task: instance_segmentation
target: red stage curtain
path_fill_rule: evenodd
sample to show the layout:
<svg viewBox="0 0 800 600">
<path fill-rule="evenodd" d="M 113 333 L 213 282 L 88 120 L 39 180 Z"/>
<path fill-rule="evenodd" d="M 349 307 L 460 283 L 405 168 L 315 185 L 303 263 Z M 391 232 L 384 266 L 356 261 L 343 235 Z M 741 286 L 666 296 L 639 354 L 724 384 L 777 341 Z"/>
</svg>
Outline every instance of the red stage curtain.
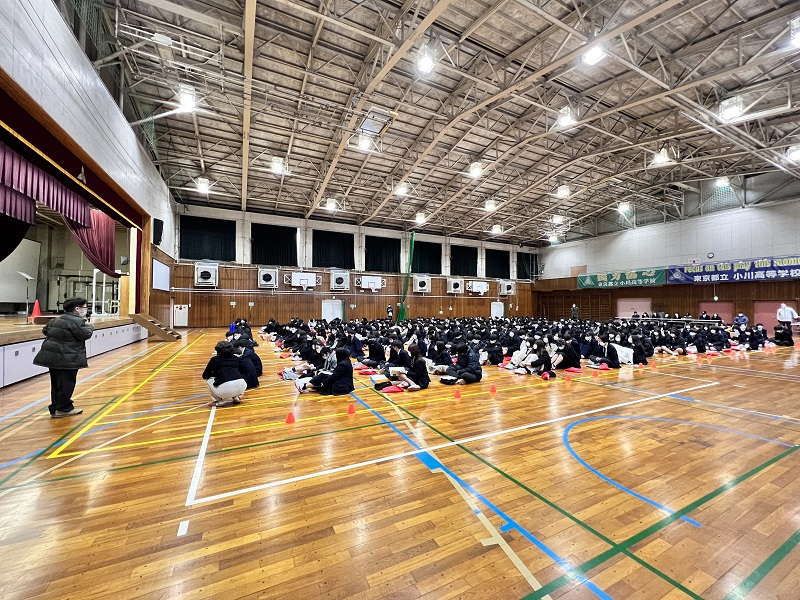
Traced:
<svg viewBox="0 0 800 600">
<path fill-rule="evenodd" d="M 66 218 L 64 220 L 83 252 L 94 266 L 103 273 L 109 276 L 117 278 L 121 275 L 115 272 L 115 223 L 113 219 L 101 211 L 92 209 L 90 213 L 91 227 L 84 227 Z"/>
</svg>

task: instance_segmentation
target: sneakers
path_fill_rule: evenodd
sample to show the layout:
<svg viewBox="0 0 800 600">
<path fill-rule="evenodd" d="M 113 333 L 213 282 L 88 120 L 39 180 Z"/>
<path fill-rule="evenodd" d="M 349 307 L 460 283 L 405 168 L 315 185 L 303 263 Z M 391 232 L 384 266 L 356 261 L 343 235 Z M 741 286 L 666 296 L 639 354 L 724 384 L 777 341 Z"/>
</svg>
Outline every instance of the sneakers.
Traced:
<svg viewBox="0 0 800 600">
<path fill-rule="evenodd" d="M 73 409 L 70 411 L 58 411 L 58 410 L 51 414 L 51 418 L 62 418 L 72 416 L 80 415 L 84 411 L 81 409 Z"/>
<path fill-rule="evenodd" d="M 418 385 L 416 384 L 412 384 L 407 387 L 408 392 L 409 391 L 417 391 L 421 389 L 422 388 Z"/>
<path fill-rule="evenodd" d="M 519 374 L 524 374 L 522 375 L 528 374 L 528 372 L 525 368 L 521 367 L 520 368 L 514 369 L 514 373 Z"/>
</svg>

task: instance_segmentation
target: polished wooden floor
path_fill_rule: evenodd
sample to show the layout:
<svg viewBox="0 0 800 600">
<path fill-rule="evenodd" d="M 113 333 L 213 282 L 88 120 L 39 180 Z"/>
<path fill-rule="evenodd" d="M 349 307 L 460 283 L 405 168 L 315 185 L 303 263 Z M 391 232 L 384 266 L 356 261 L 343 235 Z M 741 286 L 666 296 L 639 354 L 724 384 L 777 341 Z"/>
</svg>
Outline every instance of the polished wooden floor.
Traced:
<svg viewBox="0 0 800 600">
<path fill-rule="evenodd" d="M 0 599 L 10 599 L 323 598 L 443 598 L 800 599 L 800 452 L 800 348 L 720 357 L 699 364 L 695 359 L 657 359 L 657 368 L 632 368 L 547 381 L 488 368 L 482 383 L 458 388 L 434 384 L 426 391 L 382 396 L 362 377 L 353 397 L 300 396 L 274 374 L 285 364 L 267 343 L 257 349 L 266 364 L 261 388 L 247 392 L 242 406 L 209 410 L 201 374 L 219 331 L 191 331 L 178 343 L 143 342 L 96 358 L 80 374 L 75 403 L 85 411 L 79 418 L 51 420 L 46 410 L 49 382 L 45 376 L 0 390 Z M 284 423 L 290 411 L 297 422 Z"/>
</svg>

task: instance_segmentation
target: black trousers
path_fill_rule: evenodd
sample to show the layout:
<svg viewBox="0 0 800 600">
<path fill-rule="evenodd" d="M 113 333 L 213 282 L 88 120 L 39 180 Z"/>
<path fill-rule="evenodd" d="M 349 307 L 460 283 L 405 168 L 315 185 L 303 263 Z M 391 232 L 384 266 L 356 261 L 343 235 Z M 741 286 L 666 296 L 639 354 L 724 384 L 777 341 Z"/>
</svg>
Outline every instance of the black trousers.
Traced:
<svg viewBox="0 0 800 600">
<path fill-rule="evenodd" d="M 49 370 L 51 385 L 51 403 L 48 408 L 51 415 L 57 411 L 68 412 L 74 409 L 74 405 L 72 401 L 72 395 L 75 389 L 78 371 L 77 369 L 51 369 Z"/>
</svg>

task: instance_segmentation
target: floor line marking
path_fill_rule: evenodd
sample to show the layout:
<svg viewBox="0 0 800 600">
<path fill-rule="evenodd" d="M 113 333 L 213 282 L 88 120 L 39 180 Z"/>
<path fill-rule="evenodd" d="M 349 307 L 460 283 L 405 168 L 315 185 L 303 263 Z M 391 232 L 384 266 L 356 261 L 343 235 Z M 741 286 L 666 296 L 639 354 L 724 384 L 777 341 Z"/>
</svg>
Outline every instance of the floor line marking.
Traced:
<svg viewBox="0 0 800 600">
<path fill-rule="evenodd" d="M 75 435 L 60 446 L 46 458 L 52 459 L 57 457 L 79 437 L 94 426 L 123 402 L 129 398 L 163 370 L 167 366 L 184 353 L 206 335 L 201 333 L 195 340 L 183 348 L 168 360 L 160 367 L 105 410 L 92 421 L 85 426 L 79 433 Z"/>
<path fill-rule="evenodd" d="M 785 558 L 800 542 L 800 531 L 796 531 L 792 536 L 777 549 L 746 578 L 735 588 L 726 595 L 724 600 L 741 600 L 765 577 L 771 572 L 773 568 Z"/>
<path fill-rule="evenodd" d="M 688 402 L 705 405 L 728 410 L 750 414 L 757 416 L 761 416 L 777 420 L 796 423 L 800 423 L 800 419 L 786 415 L 780 415 L 747 409 L 704 401 L 689 397 L 673 394 L 669 397 Z"/>
<path fill-rule="evenodd" d="M 418 454 L 424 450 L 416 450 L 399 453 L 310 473 L 247 487 L 218 494 L 204 498 L 196 498 L 192 504 L 214 501 L 247 493 L 320 477 L 399 459 Z M 431 446 L 428 450 L 436 450 L 491 438 L 567 420 L 618 408 L 629 406 L 665 397 L 673 393 L 684 393 L 720 384 L 715 382 L 710 384 L 705 384 L 676 391 L 607 406 L 591 410 L 497 431 L 473 436 L 463 439 Z"/>
<path fill-rule="evenodd" d="M 210 412 L 202 442 L 199 451 L 198 456 L 189 489 L 185 506 L 190 506 L 196 497 L 197 492 L 202 474 L 203 466 L 217 407 L 212 405 Z"/>
<path fill-rule="evenodd" d="M 177 538 L 178 537 L 184 536 L 187 532 L 188 530 L 189 520 L 185 520 L 181 522 L 180 522 L 177 534 Z"/>
</svg>

